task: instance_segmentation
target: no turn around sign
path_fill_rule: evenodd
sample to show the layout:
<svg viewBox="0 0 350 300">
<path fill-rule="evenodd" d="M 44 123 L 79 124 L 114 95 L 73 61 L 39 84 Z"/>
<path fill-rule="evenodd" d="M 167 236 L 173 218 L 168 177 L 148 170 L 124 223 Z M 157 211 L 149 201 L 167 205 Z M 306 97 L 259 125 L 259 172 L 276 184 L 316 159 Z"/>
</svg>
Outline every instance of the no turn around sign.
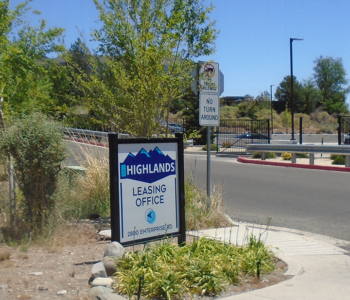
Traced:
<svg viewBox="0 0 350 300">
<path fill-rule="evenodd" d="M 219 126 L 219 97 L 218 95 L 210 94 L 205 94 L 201 93 L 199 97 L 199 124 L 202 126 Z"/>
</svg>

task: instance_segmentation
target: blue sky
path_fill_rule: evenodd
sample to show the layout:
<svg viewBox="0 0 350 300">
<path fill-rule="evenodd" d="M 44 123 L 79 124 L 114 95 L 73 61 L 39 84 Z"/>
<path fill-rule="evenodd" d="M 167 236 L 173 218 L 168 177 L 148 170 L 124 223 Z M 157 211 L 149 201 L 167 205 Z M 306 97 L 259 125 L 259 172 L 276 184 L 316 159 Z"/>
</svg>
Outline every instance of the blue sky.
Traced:
<svg viewBox="0 0 350 300">
<path fill-rule="evenodd" d="M 216 21 L 216 28 L 221 31 L 216 42 L 216 53 L 201 60 L 213 60 L 218 62 L 225 77 L 225 90 L 222 96 L 242 96 L 248 94 L 254 97 L 265 91 L 270 91 L 270 85 L 274 85 L 273 92 L 286 75 L 290 75 L 290 56 L 289 39 L 295 37 L 305 39 L 293 42 L 293 72 L 299 81 L 306 80 L 313 75 L 314 60 L 322 55 L 337 58 L 342 58 L 345 69 L 350 75 L 350 21 L 349 17 L 350 9 L 350 0 L 214 0 L 206 2 L 216 7 L 209 17 Z M 57 26 L 65 28 L 65 43 L 68 48 L 79 35 L 78 28 L 88 43 L 91 30 L 97 27 L 98 14 L 92 0 L 34 0 L 30 6 L 42 12 L 41 18 L 46 19 L 50 27 Z M 35 25 L 35 18 L 28 14 L 28 19 Z M 23 2 L 19 0 L 12 0 L 12 5 Z M 347 101 L 350 103 L 350 95 Z"/>
</svg>

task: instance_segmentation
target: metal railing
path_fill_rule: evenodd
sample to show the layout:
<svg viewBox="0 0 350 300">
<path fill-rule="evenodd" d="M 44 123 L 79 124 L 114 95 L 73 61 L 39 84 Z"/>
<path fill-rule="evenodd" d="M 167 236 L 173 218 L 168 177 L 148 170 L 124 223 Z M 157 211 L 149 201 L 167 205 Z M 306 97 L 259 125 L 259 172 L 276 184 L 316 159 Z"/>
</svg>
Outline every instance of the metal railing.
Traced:
<svg viewBox="0 0 350 300">
<path fill-rule="evenodd" d="M 309 159 L 310 164 L 314 164 L 314 153 L 322 153 L 344 155 L 345 157 L 345 166 L 350 168 L 350 147 L 345 145 L 304 145 L 292 144 L 284 145 L 264 144 L 266 145 L 258 144 L 246 144 L 246 151 L 251 153 L 256 151 L 257 152 L 262 152 L 261 159 L 265 161 L 265 157 L 266 152 L 275 152 L 279 153 L 286 152 L 292 153 L 292 163 L 296 163 L 296 153 L 305 153 L 309 154 Z"/>
</svg>

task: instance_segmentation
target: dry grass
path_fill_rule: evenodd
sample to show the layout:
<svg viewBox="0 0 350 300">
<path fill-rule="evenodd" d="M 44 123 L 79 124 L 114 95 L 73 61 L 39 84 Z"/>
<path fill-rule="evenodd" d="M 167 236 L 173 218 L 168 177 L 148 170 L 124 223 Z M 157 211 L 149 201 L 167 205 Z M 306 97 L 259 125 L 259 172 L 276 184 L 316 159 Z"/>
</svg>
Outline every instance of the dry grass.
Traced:
<svg viewBox="0 0 350 300">
<path fill-rule="evenodd" d="M 0 250 L 0 261 L 4 261 L 10 259 L 10 255 L 11 255 L 10 251 L 6 250 Z"/>
<path fill-rule="evenodd" d="M 224 214 L 223 199 L 223 187 L 216 186 L 213 190 L 209 202 L 207 195 L 203 190 L 199 190 L 194 184 L 192 180 L 186 179 L 185 191 L 186 207 L 185 206 L 186 218 L 186 230 L 192 230 L 223 227 L 228 226 L 228 222 Z"/>
<path fill-rule="evenodd" d="M 22 294 L 18 296 L 18 299 L 21 300 L 27 300 L 32 298 L 33 297 L 27 294 Z"/>
</svg>

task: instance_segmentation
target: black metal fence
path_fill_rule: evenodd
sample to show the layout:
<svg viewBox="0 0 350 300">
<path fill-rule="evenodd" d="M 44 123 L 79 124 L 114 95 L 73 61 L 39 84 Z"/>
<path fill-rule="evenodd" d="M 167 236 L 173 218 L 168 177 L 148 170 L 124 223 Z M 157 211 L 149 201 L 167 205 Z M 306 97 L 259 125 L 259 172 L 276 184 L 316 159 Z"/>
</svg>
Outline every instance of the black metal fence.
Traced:
<svg viewBox="0 0 350 300">
<path fill-rule="evenodd" d="M 345 144 L 350 145 L 350 116 L 338 116 L 338 144 L 340 145 Z"/>
<path fill-rule="evenodd" d="M 220 125 L 217 129 L 216 135 L 217 151 L 218 154 L 241 154 L 245 153 L 245 145 L 253 143 L 264 144 L 270 143 L 270 127 L 268 119 L 264 120 L 243 120 L 239 119 L 235 120 L 220 120 Z"/>
</svg>

